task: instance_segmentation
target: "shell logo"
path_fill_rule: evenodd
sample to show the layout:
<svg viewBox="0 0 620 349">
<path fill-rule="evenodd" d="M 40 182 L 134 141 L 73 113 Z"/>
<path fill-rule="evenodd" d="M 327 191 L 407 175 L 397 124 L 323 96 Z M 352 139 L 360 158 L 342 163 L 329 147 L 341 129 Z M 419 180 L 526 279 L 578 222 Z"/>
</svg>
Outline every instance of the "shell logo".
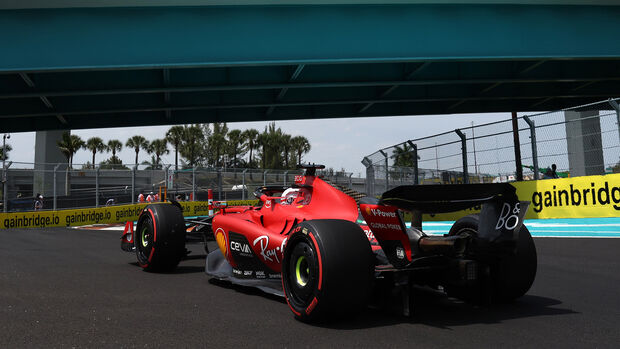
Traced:
<svg viewBox="0 0 620 349">
<path fill-rule="evenodd" d="M 367 207 L 366 205 L 365 210 L 368 216 L 369 215 L 371 214 L 371 209 L 368 205 Z"/>
<path fill-rule="evenodd" d="M 227 245 L 225 233 L 223 229 L 219 227 L 216 231 L 216 241 L 220 250 L 224 256 L 227 256 Z"/>
</svg>

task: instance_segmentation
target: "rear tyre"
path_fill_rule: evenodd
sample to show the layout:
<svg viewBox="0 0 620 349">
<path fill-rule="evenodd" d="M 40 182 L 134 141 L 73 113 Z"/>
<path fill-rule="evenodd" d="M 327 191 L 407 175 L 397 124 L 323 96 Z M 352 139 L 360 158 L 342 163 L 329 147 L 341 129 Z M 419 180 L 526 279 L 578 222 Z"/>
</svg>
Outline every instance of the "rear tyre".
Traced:
<svg viewBox="0 0 620 349">
<path fill-rule="evenodd" d="M 537 256 L 534 242 L 527 227 L 523 225 L 519 232 L 515 253 L 501 256 L 489 262 L 488 274 L 485 280 L 475 286 L 448 287 L 447 291 L 451 295 L 464 300 L 476 303 L 503 302 L 510 302 L 522 296 L 529 290 L 535 279 L 537 267 Z M 470 215 L 457 220 L 450 230 L 449 235 L 459 235 L 468 234 L 476 240 L 479 222 L 479 217 L 475 215 Z M 470 253 L 469 258 L 476 259 L 475 251 Z"/>
<path fill-rule="evenodd" d="M 142 212 L 139 217 L 134 238 L 135 249 L 138 263 L 145 271 L 154 272 L 170 271 L 176 268 L 181 259 L 185 256 L 185 241 L 186 229 L 185 224 L 181 210 L 176 206 L 168 204 L 156 204 L 154 205 L 148 205 Z"/>
<path fill-rule="evenodd" d="M 296 228 L 286 244 L 282 266 L 282 279 L 284 293 L 288 304 L 297 319 L 308 322 L 324 320 L 328 317 L 347 316 L 367 306 L 374 276 L 374 258 L 369 241 L 361 228 L 353 222 L 342 220 L 313 220 L 300 223 Z"/>
</svg>

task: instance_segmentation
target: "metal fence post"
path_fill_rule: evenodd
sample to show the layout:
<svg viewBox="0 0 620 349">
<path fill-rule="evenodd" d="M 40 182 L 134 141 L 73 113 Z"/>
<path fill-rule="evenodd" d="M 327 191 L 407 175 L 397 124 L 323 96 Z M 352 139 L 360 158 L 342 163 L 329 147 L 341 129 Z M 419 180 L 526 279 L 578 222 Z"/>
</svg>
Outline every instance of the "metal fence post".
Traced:
<svg viewBox="0 0 620 349">
<path fill-rule="evenodd" d="M 389 172 L 388 168 L 389 162 L 388 155 L 383 150 L 379 150 L 379 151 L 385 158 L 385 181 L 386 179 L 385 186 L 385 191 L 387 192 L 389 189 Z"/>
<path fill-rule="evenodd" d="M 528 125 L 530 129 L 530 134 L 532 151 L 532 155 L 534 171 L 534 180 L 537 180 L 539 177 L 539 169 L 537 149 L 536 133 L 535 126 L 535 122 L 528 117 L 529 116 L 524 116 L 523 119 Z"/>
<path fill-rule="evenodd" d="M 100 169 L 98 166 L 95 170 L 95 181 L 96 186 L 95 190 L 96 198 L 95 207 L 99 207 L 99 173 Z"/>
<path fill-rule="evenodd" d="M 467 153 L 466 137 L 464 133 L 459 129 L 454 130 L 461 139 L 462 149 L 463 174 L 463 183 L 468 184 L 469 182 L 468 174 Z"/>
<path fill-rule="evenodd" d="M 363 157 L 362 164 L 366 165 L 366 178 L 365 189 L 368 196 L 374 197 L 374 189 L 375 185 L 374 168 L 371 161 L 367 157 Z"/>
<path fill-rule="evenodd" d="M 417 185 L 419 184 L 418 173 L 419 172 L 418 167 L 418 153 L 417 144 L 415 144 L 411 141 L 407 141 L 407 142 L 412 148 L 413 161 L 414 179 L 414 184 Z"/>
<path fill-rule="evenodd" d="M 283 186 L 286 186 L 287 184 L 287 176 L 289 171 L 288 170 L 284 172 Z"/>
<path fill-rule="evenodd" d="M 8 170 L 10 166 L 11 166 L 13 162 L 11 160 L 6 166 L 4 161 L 3 159 L 3 188 L 3 212 L 7 212 L 8 198 L 7 192 L 8 188 Z M 3 155 L 5 154 L 4 152 Z"/>
<path fill-rule="evenodd" d="M 248 170 L 249 169 L 244 169 L 242 172 L 242 200 L 246 200 L 246 187 L 245 183 L 246 173 Z"/>
<path fill-rule="evenodd" d="M 617 118 L 617 122 L 619 137 L 619 141 L 620 139 L 620 107 L 617 101 L 612 99 L 609 99 L 609 104 L 615 109 Z"/>
<path fill-rule="evenodd" d="M 132 186 L 131 193 L 131 200 L 132 204 L 135 204 L 135 187 L 136 175 L 137 165 L 135 165 L 132 169 L 132 177 L 131 188 Z"/>
<path fill-rule="evenodd" d="M 223 182 L 222 178 L 223 176 L 222 172 L 222 168 L 218 168 L 217 170 L 218 184 L 218 200 L 222 201 L 222 192 Z"/>
<path fill-rule="evenodd" d="M 263 173 L 263 186 L 266 186 L 266 175 L 268 171 L 269 170 L 265 170 Z"/>
<path fill-rule="evenodd" d="M 352 188 L 352 177 L 353 173 L 350 173 L 348 177 L 348 186 L 351 190 Z"/>
<path fill-rule="evenodd" d="M 172 188 L 168 188 L 169 180 L 168 182 L 169 167 L 170 169 L 171 165 L 166 165 L 164 168 L 164 182 L 166 189 L 166 197 L 164 201 L 168 200 L 167 199 L 168 191 L 168 189 L 174 189 Z M 173 198 L 176 200 L 176 194 Z"/>
<path fill-rule="evenodd" d="M 196 168 L 194 166 L 192 169 L 192 201 L 196 201 L 195 190 L 196 187 L 195 182 L 195 172 Z"/>
<path fill-rule="evenodd" d="M 54 167 L 53 174 L 53 209 L 54 211 L 57 210 L 57 188 L 56 190 L 57 184 L 57 171 L 59 167 L 62 164 L 58 164 Z"/>
</svg>

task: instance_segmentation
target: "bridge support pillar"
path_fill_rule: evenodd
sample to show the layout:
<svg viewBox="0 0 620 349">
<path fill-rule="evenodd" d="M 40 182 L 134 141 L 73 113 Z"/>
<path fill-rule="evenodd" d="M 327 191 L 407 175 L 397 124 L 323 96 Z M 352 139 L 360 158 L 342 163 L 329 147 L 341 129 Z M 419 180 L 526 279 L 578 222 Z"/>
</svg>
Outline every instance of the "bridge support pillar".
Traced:
<svg viewBox="0 0 620 349">
<path fill-rule="evenodd" d="M 54 188 L 54 169 L 57 164 L 63 164 L 57 169 L 61 171 L 65 170 L 67 166 L 67 160 L 58 147 L 56 143 L 62 139 L 62 134 L 67 130 L 57 130 L 55 131 L 37 131 L 35 142 L 35 162 L 33 184 L 33 196 L 39 193 L 46 197 L 51 196 Z M 56 188 L 58 192 L 64 192 L 66 191 L 64 178 L 57 178 Z"/>
<path fill-rule="evenodd" d="M 570 176 L 601 175 L 605 173 L 604 164 L 599 113 L 596 109 L 588 111 L 565 111 L 567 145 L 567 149 L 569 164 Z M 546 164 L 547 167 L 552 164 Z"/>
</svg>

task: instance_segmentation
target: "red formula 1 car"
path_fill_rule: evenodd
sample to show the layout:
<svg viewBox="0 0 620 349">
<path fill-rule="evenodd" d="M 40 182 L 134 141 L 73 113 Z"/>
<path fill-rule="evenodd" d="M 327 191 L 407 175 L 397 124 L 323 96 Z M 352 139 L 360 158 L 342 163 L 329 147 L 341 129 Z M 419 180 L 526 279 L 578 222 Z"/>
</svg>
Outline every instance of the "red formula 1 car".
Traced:
<svg viewBox="0 0 620 349">
<path fill-rule="evenodd" d="M 322 165 L 305 165 L 305 175 L 296 177 L 293 187 L 261 187 L 254 193 L 260 200 L 259 206 L 223 207 L 213 216 L 185 221 L 178 206 L 167 204 L 148 205 L 139 217 L 136 231 L 123 234 L 122 246 L 125 251 L 135 251 L 140 266 L 148 271 L 173 270 L 185 255 L 185 243 L 192 236 L 201 235 L 215 240 L 219 248 L 208 253 L 206 260 L 206 275 L 242 285 L 256 287 L 273 294 L 283 295 L 296 318 L 308 321 L 320 319 L 330 314 L 347 314 L 365 306 L 376 297 L 402 296 L 403 312 L 407 315 L 411 309 L 410 295 L 413 284 L 441 288 L 451 296 L 470 302 L 481 303 L 510 301 L 523 295 L 528 291 L 535 277 L 537 260 L 535 247 L 529 231 L 522 223 L 529 202 L 519 202 L 511 184 L 486 184 L 427 186 L 401 186 L 384 193 L 380 200 L 334 186 L 316 176 L 314 171 Z M 445 236 L 428 236 L 421 229 L 421 214 L 454 211 L 482 205 L 481 213 L 459 219 Z M 413 217 L 411 227 L 406 226 L 402 212 L 410 212 Z M 190 233 L 185 234 L 189 223 Z"/>
</svg>

